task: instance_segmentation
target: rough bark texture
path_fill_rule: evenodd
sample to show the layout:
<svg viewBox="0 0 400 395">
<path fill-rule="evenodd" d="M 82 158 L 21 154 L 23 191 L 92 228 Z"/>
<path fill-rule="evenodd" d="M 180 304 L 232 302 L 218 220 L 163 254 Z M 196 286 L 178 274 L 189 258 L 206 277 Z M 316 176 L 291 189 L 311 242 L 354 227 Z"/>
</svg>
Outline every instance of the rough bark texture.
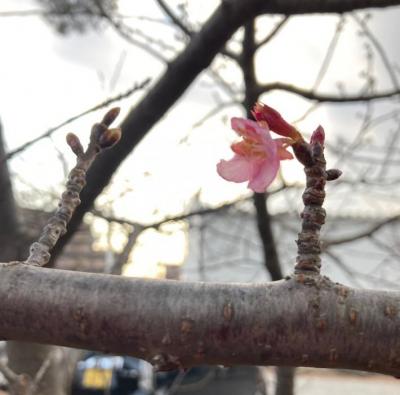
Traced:
<svg viewBox="0 0 400 395">
<path fill-rule="evenodd" d="M 319 276 L 300 275 L 294 278 L 266 284 L 218 284 L 132 279 L 109 275 L 101 275 L 46 269 L 23 265 L 0 267 L 0 338 L 10 340 L 21 340 L 83 348 L 132 355 L 149 360 L 163 368 L 170 368 L 202 364 L 216 364 L 289 365 L 357 369 L 400 375 L 400 293 L 350 289 Z"/>
<path fill-rule="evenodd" d="M 54 259 L 78 227 L 84 215 L 92 206 L 95 200 L 109 182 L 114 172 L 128 155 L 149 131 L 165 114 L 174 104 L 201 72 L 208 67 L 214 58 L 234 32 L 242 25 L 251 19 L 263 13 L 284 14 L 325 13 L 342 12 L 371 7 L 384 7 L 400 4 L 400 0 L 309 0 L 305 1 L 291 0 L 277 0 L 273 1 L 261 0 L 224 0 L 198 33 L 194 35 L 188 45 L 168 66 L 167 70 L 146 96 L 129 114 L 121 126 L 123 131 L 122 141 L 116 148 L 105 153 L 97 159 L 88 174 L 87 179 L 88 185 L 81 195 L 82 203 L 75 213 L 70 224 L 68 232 L 60 241 L 53 254 Z"/>
</svg>

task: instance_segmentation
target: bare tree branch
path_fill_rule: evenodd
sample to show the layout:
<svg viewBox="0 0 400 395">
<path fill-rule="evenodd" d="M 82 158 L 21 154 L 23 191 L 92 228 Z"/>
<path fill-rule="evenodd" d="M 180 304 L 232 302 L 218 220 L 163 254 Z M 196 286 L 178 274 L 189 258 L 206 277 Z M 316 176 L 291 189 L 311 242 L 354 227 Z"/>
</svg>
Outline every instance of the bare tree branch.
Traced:
<svg viewBox="0 0 400 395">
<path fill-rule="evenodd" d="M 25 143 L 19 147 L 7 153 L 2 161 L 7 160 L 11 158 L 17 154 L 23 151 L 37 142 L 43 139 L 51 136 L 54 132 L 84 116 L 101 109 L 107 107 L 112 104 L 116 102 L 124 99 L 130 96 L 139 90 L 144 89 L 150 82 L 149 78 L 139 83 L 135 83 L 134 86 L 125 92 L 119 94 L 104 101 L 85 111 L 70 118 L 56 126 L 51 128 L 41 135 Z"/>
<path fill-rule="evenodd" d="M 400 318 L 399 314 L 400 296 L 398 292 L 355 290 L 333 283 L 322 277 L 299 276 L 289 280 L 260 285 L 191 283 L 124 278 L 119 276 L 90 274 L 19 265 L 9 268 L 0 266 L 0 338 L 48 343 L 136 356 L 151 361 L 163 368 L 181 367 L 206 363 L 211 364 L 295 365 L 366 370 L 395 375 L 400 375 L 400 360 L 395 350 L 400 349 Z"/>
<path fill-rule="evenodd" d="M 400 219 L 399 215 L 392 217 L 380 222 L 366 230 L 346 237 L 341 237 L 334 239 L 327 239 L 323 240 L 322 244 L 323 250 L 324 250 L 332 246 L 343 244 L 351 242 L 367 237 L 371 236 L 378 231 L 383 227 L 389 224 L 396 222 Z"/>
<path fill-rule="evenodd" d="M 281 90 L 299 95 L 307 99 L 319 102 L 345 103 L 354 102 L 364 102 L 381 99 L 390 98 L 396 96 L 400 94 L 400 90 L 396 90 L 386 91 L 379 93 L 367 95 L 355 95 L 341 96 L 329 94 L 323 94 L 317 93 L 312 90 L 301 88 L 291 84 L 279 82 L 272 83 L 261 84 L 259 87 L 259 94 L 276 90 Z"/>
<path fill-rule="evenodd" d="M 117 223 L 130 225 L 135 228 L 136 227 L 145 230 L 152 228 L 157 229 L 163 225 L 169 222 L 175 222 L 187 219 L 191 217 L 200 215 L 200 216 L 227 210 L 232 207 L 248 199 L 240 199 L 233 202 L 225 203 L 221 205 L 216 207 L 206 208 L 190 211 L 192 212 L 167 217 L 159 221 L 149 224 L 143 224 L 131 221 L 121 218 L 106 215 L 98 210 L 90 210 L 93 214 L 110 222 L 115 222 Z"/>
<path fill-rule="evenodd" d="M 288 21 L 289 20 L 289 16 L 284 16 L 281 21 L 278 22 L 267 36 L 255 44 L 255 48 L 254 49 L 255 51 L 270 42 L 284 26 Z"/>
<path fill-rule="evenodd" d="M 182 21 L 172 10 L 164 0 L 156 0 L 157 3 L 164 12 L 171 20 L 183 33 L 189 37 L 191 37 L 195 32 L 192 31 L 189 27 L 185 25 Z"/>
<path fill-rule="evenodd" d="M 386 52 L 375 36 L 370 30 L 367 25 L 366 21 L 362 19 L 354 13 L 352 13 L 351 16 L 361 28 L 363 32 L 370 41 L 375 48 L 379 54 L 386 69 L 392 82 L 394 89 L 399 90 L 400 88 L 399 82 L 396 73 L 392 64 L 391 64 Z"/>
</svg>

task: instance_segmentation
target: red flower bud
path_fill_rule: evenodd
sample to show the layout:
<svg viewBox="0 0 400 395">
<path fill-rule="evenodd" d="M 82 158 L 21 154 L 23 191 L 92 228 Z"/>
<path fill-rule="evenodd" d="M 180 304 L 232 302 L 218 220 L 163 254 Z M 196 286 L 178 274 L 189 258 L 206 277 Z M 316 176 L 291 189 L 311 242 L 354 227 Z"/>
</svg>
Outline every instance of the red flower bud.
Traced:
<svg viewBox="0 0 400 395">
<path fill-rule="evenodd" d="M 295 140 L 302 140 L 302 136 L 297 130 L 297 129 L 284 120 L 280 113 L 274 109 L 262 103 L 258 102 L 255 105 L 252 111 L 253 115 L 257 121 L 262 122 L 262 121 L 266 122 L 271 130 L 276 133 L 286 137 L 289 137 Z"/>
</svg>

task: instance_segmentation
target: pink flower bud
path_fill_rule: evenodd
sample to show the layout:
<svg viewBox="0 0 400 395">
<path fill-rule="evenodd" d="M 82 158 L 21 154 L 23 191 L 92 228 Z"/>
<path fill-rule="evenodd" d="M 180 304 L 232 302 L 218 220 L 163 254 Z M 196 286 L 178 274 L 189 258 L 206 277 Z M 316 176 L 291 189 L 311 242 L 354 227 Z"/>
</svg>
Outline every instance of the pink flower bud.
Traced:
<svg viewBox="0 0 400 395">
<path fill-rule="evenodd" d="M 310 142 L 311 145 L 316 145 L 314 144 L 318 143 L 322 146 L 324 146 L 325 137 L 325 133 L 323 128 L 322 126 L 318 126 L 316 130 L 313 132 L 311 137 Z"/>
<path fill-rule="evenodd" d="M 255 104 L 252 113 L 256 120 L 260 122 L 266 122 L 271 130 L 276 133 L 286 137 L 289 137 L 295 140 L 303 139 L 297 129 L 284 120 L 280 113 L 274 109 L 270 107 L 265 104 L 259 102 Z"/>
</svg>

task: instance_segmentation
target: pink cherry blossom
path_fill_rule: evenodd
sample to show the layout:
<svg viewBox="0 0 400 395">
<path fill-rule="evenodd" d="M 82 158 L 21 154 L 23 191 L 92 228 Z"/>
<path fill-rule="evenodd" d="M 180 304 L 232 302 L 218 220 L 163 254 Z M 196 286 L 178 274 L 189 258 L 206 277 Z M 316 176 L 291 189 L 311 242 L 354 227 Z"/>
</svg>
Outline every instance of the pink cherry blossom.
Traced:
<svg viewBox="0 0 400 395">
<path fill-rule="evenodd" d="M 293 159 L 292 154 L 286 150 L 292 141 L 291 139 L 285 138 L 272 139 L 267 122 L 255 122 L 251 120 L 239 118 L 232 118 L 231 123 L 232 128 L 244 139 L 231 145 L 231 148 L 235 154 L 231 160 L 221 160 L 217 165 L 217 171 L 220 176 L 226 180 L 239 183 L 248 181 L 248 187 L 256 192 L 265 192 L 266 188 L 270 185 L 275 178 L 279 168 L 280 160 L 289 159 Z"/>
</svg>

